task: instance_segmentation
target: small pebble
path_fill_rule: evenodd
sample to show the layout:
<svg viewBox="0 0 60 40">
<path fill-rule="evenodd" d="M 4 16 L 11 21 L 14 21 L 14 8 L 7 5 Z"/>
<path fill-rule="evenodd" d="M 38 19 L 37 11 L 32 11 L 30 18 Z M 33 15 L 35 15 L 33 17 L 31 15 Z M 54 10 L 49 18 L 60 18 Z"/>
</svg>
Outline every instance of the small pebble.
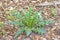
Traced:
<svg viewBox="0 0 60 40">
<path fill-rule="evenodd" d="M 41 39 L 44 40 L 48 40 L 45 38 Z"/>
</svg>

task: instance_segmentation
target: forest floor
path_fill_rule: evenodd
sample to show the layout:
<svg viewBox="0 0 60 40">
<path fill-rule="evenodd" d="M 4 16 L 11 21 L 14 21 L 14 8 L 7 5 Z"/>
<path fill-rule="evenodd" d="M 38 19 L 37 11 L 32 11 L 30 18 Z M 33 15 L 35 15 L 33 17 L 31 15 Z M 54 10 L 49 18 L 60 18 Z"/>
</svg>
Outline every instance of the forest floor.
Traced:
<svg viewBox="0 0 60 40">
<path fill-rule="evenodd" d="M 60 5 L 58 5 L 56 8 L 55 5 L 53 5 L 47 6 L 49 5 L 45 6 L 45 5 L 42 6 L 39 4 L 44 3 L 48 3 L 46 2 L 51 3 L 49 2 L 53 3 L 54 1 L 59 2 L 59 0 L 48 0 L 50 1 L 42 0 L 34 0 L 36 1 L 32 0 L 27 1 L 29 0 L 0 0 L 0 20 L 3 21 L 4 25 L 3 24 L 3 28 L 0 28 L 0 40 L 60 40 L 60 11 L 57 7 L 60 7 Z M 47 30 L 45 34 L 41 35 L 40 35 L 33 33 L 29 36 L 31 37 L 26 37 L 26 35 L 24 34 L 21 35 L 15 39 L 13 37 L 18 28 L 19 27 L 16 27 L 12 25 L 10 25 L 10 26 L 5 23 L 6 20 L 7 22 L 7 19 L 5 19 L 6 13 L 5 15 L 5 11 L 10 10 L 8 9 L 13 8 L 19 11 L 20 12 L 22 8 L 26 9 L 31 5 L 33 7 L 34 11 L 44 10 L 43 11 L 45 12 L 43 12 L 45 17 L 47 18 L 51 18 L 52 20 L 56 20 L 56 22 L 54 24 L 46 25 L 45 28 Z M 51 12 L 51 8 L 54 8 L 56 12 L 57 15 L 56 16 L 52 16 Z M 6 34 L 4 35 L 2 35 L 2 30 L 6 32 Z"/>
</svg>

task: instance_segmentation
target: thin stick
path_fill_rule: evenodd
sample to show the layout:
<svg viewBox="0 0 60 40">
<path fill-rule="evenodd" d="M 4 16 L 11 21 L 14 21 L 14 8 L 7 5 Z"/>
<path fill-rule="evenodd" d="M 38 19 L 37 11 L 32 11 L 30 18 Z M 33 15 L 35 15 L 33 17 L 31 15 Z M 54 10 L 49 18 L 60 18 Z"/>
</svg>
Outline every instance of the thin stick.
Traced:
<svg viewBox="0 0 60 40">
<path fill-rule="evenodd" d="M 49 2 L 46 3 L 42 3 L 38 5 L 41 6 L 49 6 L 53 5 L 53 7 L 55 3 L 55 5 L 59 5 L 60 3 L 60 2 L 54 2 L 56 1 L 52 2 L 47 3 Z"/>
</svg>

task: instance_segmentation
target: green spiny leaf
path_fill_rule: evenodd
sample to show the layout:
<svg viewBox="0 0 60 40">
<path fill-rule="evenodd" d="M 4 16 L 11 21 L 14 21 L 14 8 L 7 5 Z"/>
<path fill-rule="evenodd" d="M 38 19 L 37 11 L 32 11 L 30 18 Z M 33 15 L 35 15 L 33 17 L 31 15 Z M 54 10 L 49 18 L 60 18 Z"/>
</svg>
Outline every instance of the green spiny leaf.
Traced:
<svg viewBox="0 0 60 40">
<path fill-rule="evenodd" d="M 14 38 L 15 38 L 24 32 L 24 28 L 22 26 L 21 29 L 20 27 L 16 33 L 15 32 Z"/>
<path fill-rule="evenodd" d="M 25 28 L 26 35 L 29 36 L 31 34 L 32 30 L 28 28 Z"/>
</svg>

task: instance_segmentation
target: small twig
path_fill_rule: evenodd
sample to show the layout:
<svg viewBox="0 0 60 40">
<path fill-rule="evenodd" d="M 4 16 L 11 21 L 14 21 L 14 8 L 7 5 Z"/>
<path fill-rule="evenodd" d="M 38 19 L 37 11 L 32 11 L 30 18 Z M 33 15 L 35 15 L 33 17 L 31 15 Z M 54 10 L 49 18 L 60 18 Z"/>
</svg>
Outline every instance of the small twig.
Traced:
<svg viewBox="0 0 60 40">
<path fill-rule="evenodd" d="M 42 6 L 49 6 L 54 4 L 52 3 L 42 3 L 38 5 Z"/>
<path fill-rule="evenodd" d="M 59 5 L 60 3 L 60 2 L 58 2 L 54 1 L 54 5 L 56 13 L 60 13 L 57 11 L 60 11 L 60 7 L 59 9 L 57 5 Z"/>
<path fill-rule="evenodd" d="M 60 2 L 57 2 L 53 1 L 55 2 L 51 2 L 47 3 L 49 2 L 38 4 L 41 6 L 49 6 L 53 5 L 53 7 L 55 3 L 55 5 L 59 5 L 60 3 Z"/>
</svg>

